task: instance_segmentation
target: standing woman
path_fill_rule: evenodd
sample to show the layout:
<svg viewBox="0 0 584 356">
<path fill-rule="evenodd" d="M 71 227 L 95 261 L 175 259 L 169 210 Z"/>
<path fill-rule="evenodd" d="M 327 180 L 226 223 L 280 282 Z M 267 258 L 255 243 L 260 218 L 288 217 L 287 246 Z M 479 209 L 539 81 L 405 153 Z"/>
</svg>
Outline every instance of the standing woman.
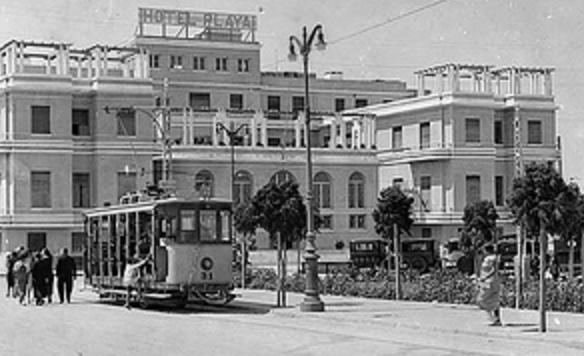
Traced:
<svg viewBox="0 0 584 356">
<path fill-rule="evenodd" d="M 26 304 L 27 300 L 26 299 L 27 295 L 32 262 L 30 252 L 23 248 L 18 250 L 15 263 L 14 263 L 13 267 L 16 295 L 18 298 L 20 304 Z"/>
<path fill-rule="evenodd" d="M 488 314 L 491 321 L 491 326 L 500 326 L 502 325 L 500 313 L 500 282 L 498 272 L 498 259 L 492 244 L 487 244 L 484 248 L 485 255 L 481 264 L 478 284 L 479 288 L 477 299 L 477 303 L 480 309 L 485 310 Z"/>
</svg>

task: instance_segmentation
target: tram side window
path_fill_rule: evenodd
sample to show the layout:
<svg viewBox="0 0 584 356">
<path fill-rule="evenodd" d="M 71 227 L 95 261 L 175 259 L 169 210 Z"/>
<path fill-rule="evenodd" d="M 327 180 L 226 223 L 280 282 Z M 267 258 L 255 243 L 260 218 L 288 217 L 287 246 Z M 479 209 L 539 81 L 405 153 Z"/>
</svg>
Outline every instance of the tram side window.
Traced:
<svg viewBox="0 0 584 356">
<path fill-rule="evenodd" d="M 195 210 L 181 210 L 180 213 L 181 232 L 180 235 L 179 242 L 186 243 L 191 243 L 196 242 L 196 214 Z"/>
<path fill-rule="evenodd" d="M 222 241 L 230 241 L 231 239 L 231 230 L 230 232 L 231 224 L 231 215 L 229 211 L 222 211 L 220 212 L 221 220 L 220 219 L 221 227 L 221 235 L 220 237 Z"/>
<path fill-rule="evenodd" d="M 200 210 L 200 241 L 215 241 L 217 238 L 217 216 L 216 211 L 212 210 L 213 211 L 205 210 Z"/>
</svg>

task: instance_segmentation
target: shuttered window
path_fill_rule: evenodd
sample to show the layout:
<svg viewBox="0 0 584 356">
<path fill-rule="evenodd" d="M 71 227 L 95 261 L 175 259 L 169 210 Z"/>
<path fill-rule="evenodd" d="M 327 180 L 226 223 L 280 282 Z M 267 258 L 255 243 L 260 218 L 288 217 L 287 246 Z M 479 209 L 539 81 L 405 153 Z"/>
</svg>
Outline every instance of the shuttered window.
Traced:
<svg viewBox="0 0 584 356">
<path fill-rule="evenodd" d="M 466 177 L 466 200 L 467 204 L 475 203 L 481 200 L 481 185 L 480 176 L 476 175 L 471 175 Z"/>
<path fill-rule="evenodd" d="M 480 143 L 480 138 L 481 134 L 480 129 L 480 119 L 476 118 L 466 118 L 465 122 L 466 132 L 466 142 L 469 143 Z"/>
</svg>

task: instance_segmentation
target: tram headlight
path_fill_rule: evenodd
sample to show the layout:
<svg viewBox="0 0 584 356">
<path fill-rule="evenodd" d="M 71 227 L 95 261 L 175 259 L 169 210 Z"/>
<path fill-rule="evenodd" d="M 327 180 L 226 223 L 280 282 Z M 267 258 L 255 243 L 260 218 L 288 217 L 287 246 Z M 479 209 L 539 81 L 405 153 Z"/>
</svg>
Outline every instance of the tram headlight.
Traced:
<svg viewBox="0 0 584 356">
<path fill-rule="evenodd" d="M 214 264 L 213 260 L 211 258 L 207 257 L 206 257 L 202 259 L 200 265 L 203 270 L 208 271 L 212 269 Z"/>
</svg>

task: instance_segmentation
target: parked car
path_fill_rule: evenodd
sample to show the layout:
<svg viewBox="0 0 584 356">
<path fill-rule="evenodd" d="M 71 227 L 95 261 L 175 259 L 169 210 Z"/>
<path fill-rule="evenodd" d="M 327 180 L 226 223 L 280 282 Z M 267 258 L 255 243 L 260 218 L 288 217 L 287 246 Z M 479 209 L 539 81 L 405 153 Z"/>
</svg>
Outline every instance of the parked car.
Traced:
<svg viewBox="0 0 584 356">
<path fill-rule="evenodd" d="M 366 240 L 355 240 L 350 242 L 350 259 L 353 266 L 359 268 L 372 268 L 389 267 L 393 268 L 393 258 L 387 258 L 393 256 L 393 252 L 387 241 L 380 239 L 368 239 Z M 438 259 L 435 247 L 435 240 L 426 238 L 403 238 L 401 242 L 402 262 L 402 268 L 410 268 L 418 270 L 423 273 L 428 271 L 432 267 L 436 266 Z"/>
</svg>

